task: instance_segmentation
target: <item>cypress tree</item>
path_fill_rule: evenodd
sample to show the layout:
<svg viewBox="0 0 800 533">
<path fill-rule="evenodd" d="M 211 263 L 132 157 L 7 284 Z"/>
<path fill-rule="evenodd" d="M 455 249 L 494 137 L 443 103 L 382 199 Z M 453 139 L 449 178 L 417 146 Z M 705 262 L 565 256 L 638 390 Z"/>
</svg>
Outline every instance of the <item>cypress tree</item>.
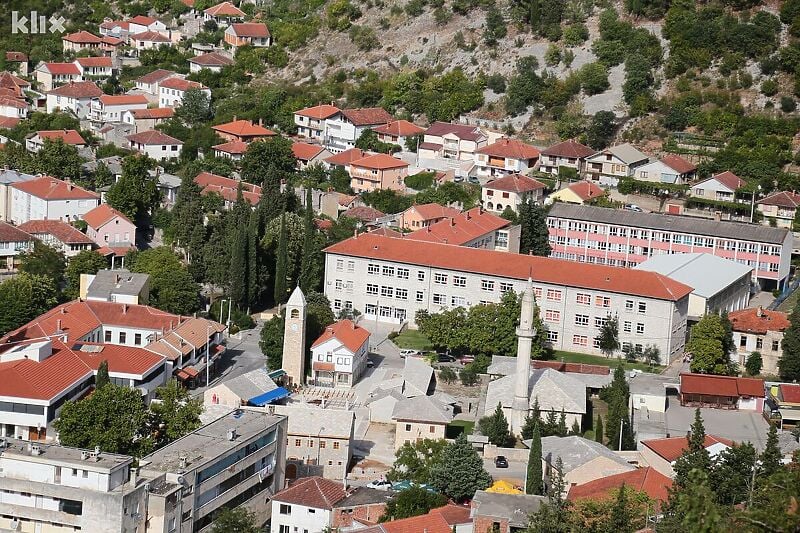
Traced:
<svg viewBox="0 0 800 533">
<path fill-rule="evenodd" d="M 544 208 L 534 204 L 529 198 L 525 203 L 521 204 L 519 210 L 519 221 L 521 226 L 520 241 L 520 253 L 541 256 L 548 256 L 551 251 L 551 247 L 549 243 L 549 232 L 546 222 L 546 212 Z"/>
<path fill-rule="evenodd" d="M 780 470 L 782 465 L 782 454 L 779 446 L 777 430 L 775 425 L 771 424 L 769 430 L 765 447 L 760 457 L 760 469 L 759 474 L 767 478 Z"/>
<path fill-rule="evenodd" d="M 790 325 L 784 332 L 782 344 L 782 354 L 778 361 L 779 374 L 781 379 L 785 381 L 789 381 L 800 380 L 800 300 L 797 304 L 789 317 Z"/>
<path fill-rule="evenodd" d="M 603 435 L 603 422 L 602 418 L 599 413 L 596 418 L 595 425 L 595 441 L 602 444 L 604 440 Z"/>
<path fill-rule="evenodd" d="M 276 255 L 276 265 L 274 289 L 274 299 L 276 304 L 281 304 L 285 302 L 287 293 L 287 242 L 288 238 L 287 233 L 285 213 L 281 215 L 281 220 L 278 244 Z"/>
<path fill-rule="evenodd" d="M 104 359 L 100 364 L 98 368 L 97 374 L 95 380 L 95 388 L 98 390 L 110 384 L 110 380 L 108 370 L 108 362 Z"/>
<path fill-rule="evenodd" d="M 235 235 L 231 255 L 229 276 L 230 284 L 230 293 L 231 297 L 237 306 L 244 307 L 247 305 L 248 269 L 247 261 L 249 236 L 246 225 L 239 225 L 235 230 Z"/>
<path fill-rule="evenodd" d="M 612 509 L 607 531 L 612 531 L 620 533 L 633 533 L 632 520 L 634 518 L 629 511 L 628 506 L 628 500 L 624 481 L 619 490 L 616 501 Z"/>
<path fill-rule="evenodd" d="M 299 279 L 299 283 L 302 290 L 306 293 L 315 288 L 314 272 L 315 268 L 314 245 L 315 230 L 313 217 L 314 213 L 312 205 L 312 188 L 307 186 L 306 193 L 304 220 L 304 231 L 303 254 L 301 265 L 301 271 Z"/>
<path fill-rule="evenodd" d="M 247 263 L 248 269 L 246 299 L 248 307 L 256 304 L 260 297 L 260 289 L 259 284 L 261 259 L 258 245 L 259 227 L 257 213 L 251 213 L 249 224 L 247 228 L 247 235 L 248 239 L 247 246 Z"/>
<path fill-rule="evenodd" d="M 541 434 L 539 428 L 539 423 L 534 423 L 533 434 L 529 453 L 527 469 L 526 484 L 525 490 L 526 494 L 539 495 L 543 495 L 542 449 Z"/>
</svg>

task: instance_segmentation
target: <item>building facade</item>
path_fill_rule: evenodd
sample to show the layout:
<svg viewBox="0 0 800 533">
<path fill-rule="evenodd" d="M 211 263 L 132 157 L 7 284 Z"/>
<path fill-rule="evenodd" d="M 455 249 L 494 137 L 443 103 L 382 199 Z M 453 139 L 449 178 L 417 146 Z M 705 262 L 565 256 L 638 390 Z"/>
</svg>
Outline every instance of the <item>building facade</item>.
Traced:
<svg viewBox="0 0 800 533">
<path fill-rule="evenodd" d="M 744 309 L 728 314 L 732 325 L 734 342 L 736 349 L 736 353 L 730 355 L 743 369 L 749 355 L 756 351 L 761 355 L 762 363 L 761 373 L 769 375 L 778 375 L 778 361 L 782 355 L 782 343 L 784 332 L 790 325 L 788 314 L 778 311 L 759 308 Z"/>
<path fill-rule="evenodd" d="M 31 220 L 60 220 L 68 222 L 82 219 L 84 215 L 98 205 L 100 200 L 99 196 L 95 193 L 61 180 L 47 176 L 43 176 L 34 180 L 11 184 L 11 221 L 18 225 L 22 224 Z"/>
<path fill-rule="evenodd" d="M 349 320 L 341 320 L 327 327 L 320 337 L 312 345 L 312 380 L 316 386 L 349 388 L 355 384 L 367 368 L 367 359 L 370 334 L 366 329 Z"/>
</svg>

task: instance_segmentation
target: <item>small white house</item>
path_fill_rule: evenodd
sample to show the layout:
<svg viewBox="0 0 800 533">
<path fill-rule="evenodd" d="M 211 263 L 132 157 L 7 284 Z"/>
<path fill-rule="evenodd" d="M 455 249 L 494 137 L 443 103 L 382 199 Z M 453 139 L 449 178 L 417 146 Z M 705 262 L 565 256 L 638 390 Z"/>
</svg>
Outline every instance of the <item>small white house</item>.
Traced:
<svg viewBox="0 0 800 533">
<path fill-rule="evenodd" d="M 477 149 L 475 153 L 475 171 L 477 176 L 485 178 L 505 176 L 511 174 L 523 174 L 534 168 L 540 155 L 539 149 L 515 139 L 501 138 L 495 142 Z"/>
<path fill-rule="evenodd" d="M 672 154 L 668 154 L 661 159 L 652 161 L 636 168 L 634 176 L 636 180 L 660 183 L 677 184 L 683 184 L 691 181 L 695 174 L 697 169 L 696 165 L 677 155 Z"/>
<path fill-rule="evenodd" d="M 130 36 L 130 45 L 138 55 L 139 51 L 158 48 L 161 46 L 169 46 L 172 44 L 170 38 L 160 33 L 152 31 L 147 31 L 135 34 Z"/>
<path fill-rule="evenodd" d="M 208 52 L 210 53 L 201 54 L 193 57 L 188 60 L 190 65 L 190 73 L 197 73 L 204 69 L 210 70 L 212 72 L 218 73 L 225 67 L 233 64 L 234 62 L 232 58 L 224 54 L 217 52 Z"/>
<path fill-rule="evenodd" d="M 99 57 L 83 57 L 75 59 L 75 64 L 79 71 L 83 80 L 100 79 L 106 79 L 112 76 L 113 72 L 113 66 L 111 57 L 107 56 Z"/>
<path fill-rule="evenodd" d="M 99 195 L 67 182 L 48 176 L 44 176 L 31 180 L 11 184 L 11 220 L 15 225 L 20 225 L 31 220 L 60 220 L 68 222 L 83 219 L 85 214 L 99 205 L 100 199 Z"/>
<path fill-rule="evenodd" d="M 319 533 L 331 528 L 333 516 L 333 505 L 347 497 L 347 493 L 340 482 L 317 477 L 306 477 L 298 480 L 290 486 L 274 495 L 272 502 L 271 525 L 270 533 Z"/>
<path fill-rule="evenodd" d="M 482 204 L 486 210 L 501 214 L 506 208 L 511 208 L 514 212 L 518 212 L 519 206 L 529 200 L 536 204 L 542 204 L 545 185 L 537 180 L 524 175 L 515 174 L 488 181 L 482 187 Z"/>
<path fill-rule="evenodd" d="M 23 119 L 27 117 L 28 107 L 27 103 L 19 99 L 8 97 L 0 97 L 0 117 L 6 117 L 16 119 Z"/>
<path fill-rule="evenodd" d="M 171 77 L 177 76 L 177 73 L 173 71 L 162 69 L 157 69 L 135 80 L 134 81 L 136 89 L 156 97 L 159 95 L 159 83 Z"/>
<path fill-rule="evenodd" d="M 92 82 L 82 81 L 80 82 L 71 82 L 56 88 L 46 94 L 46 107 L 47 113 L 52 113 L 59 110 L 71 113 L 80 119 L 86 119 L 90 112 L 92 99 L 100 97 L 104 92 Z"/>
<path fill-rule="evenodd" d="M 193 89 L 197 89 L 203 92 L 210 101 L 211 95 L 211 90 L 200 83 L 176 77 L 172 77 L 162 81 L 159 85 L 159 107 L 179 107 L 186 92 Z"/>
<path fill-rule="evenodd" d="M 111 122 L 122 122 L 124 113 L 127 111 L 147 109 L 148 103 L 147 98 L 143 95 L 103 95 L 91 101 L 90 121 L 101 124 Z"/>
<path fill-rule="evenodd" d="M 368 331 L 349 320 L 341 320 L 327 327 L 320 337 L 312 344 L 312 379 L 317 386 L 340 387 L 348 388 L 354 385 L 366 369 L 367 365 L 367 357 L 370 335 Z M 341 280 L 336 280 L 336 284 L 342 284 Z"/>
<path fill-rule="evenodd" d="M 130 34 L 142 33 L 148 31 L 160 33 L 166 33 L 168 30 L 166 25 L 162 22 L 152 17 L 142 15 L 138 15 L 126 21 L 128 25 L 128 30 Z"/>
<path fill-rule="evenodd" d="M 129 142 L 130 149 L 140 152 L 157 161 L 167 159 L 175 159 L 179 158 L 181 153 L 183 142 L 161 132 L 154 130 L 150 130 L 125 137 Z"/>
<path fill-rule="evenodd" d="M 616 178 L 632 176 L 635 168 L 648 162 L 649 157 L 629 143 L 613 146 L 594 154 L 586 159 L 585 170 L 588 176 L 594 179 L 616 184 Z M 603 180 L 604 176 L 611 180 Z"/>
<path fill-rule="evenodd" d="M 710 178 L 694 185 L 690 190 L 690 196 L 712 200 L 721 201 L 734 201 L 736 190 L 746 185 L 746 182 L 731 172 L 725 171 Z"/>
</svg>

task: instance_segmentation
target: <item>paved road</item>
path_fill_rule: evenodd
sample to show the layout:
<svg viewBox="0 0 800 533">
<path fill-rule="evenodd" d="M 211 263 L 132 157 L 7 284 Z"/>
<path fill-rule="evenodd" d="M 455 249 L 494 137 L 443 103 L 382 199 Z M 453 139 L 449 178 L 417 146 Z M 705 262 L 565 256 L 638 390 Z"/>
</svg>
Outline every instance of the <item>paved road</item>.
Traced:
<svg viewBox="0 0 800 533">
<path fill-rule="evenodd" d="M 227 339 L 226 348 L 220 367 L 221 371 L 215 376 L 211 376 L 211 387 L 220 383 L 264 366 L 266 362 L 258 344 L 262 324 L 258 323 L 255 329 L 240 332 L 241 338 L 231 337 Z M 193 390 L 192 395 L 201 396 L 207 387 L 203 386 Z"/>
<path fill-rule="evenodd" d="M 525 462 L 513 461 L 509 461 L 509 468 L 496 468 L 493 459 L 484 459 L 483 461 L 485 470 L 491 475 L 494 481 L 501 480 L 505 480 L 516 486 L 523 486 L 525 480 L 527 465 Z"/>
</svg>

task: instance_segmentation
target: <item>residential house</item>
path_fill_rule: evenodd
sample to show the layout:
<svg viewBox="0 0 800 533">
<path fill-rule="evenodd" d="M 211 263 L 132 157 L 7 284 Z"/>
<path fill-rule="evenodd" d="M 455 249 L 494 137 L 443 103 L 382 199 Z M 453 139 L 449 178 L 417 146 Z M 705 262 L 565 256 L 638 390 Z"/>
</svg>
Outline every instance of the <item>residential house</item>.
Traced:
<svg viewBox="0 0 800 533">
<path fill-rule="evenodd" d="M 101 96 L 103 92 L 95 83 L 86 81 L 69 82 L 46 93 L 46 109 L 48 113 L 53 113 L 59 110 L 70 113 L 80 119 L 87 119 L 90 113 L 92 100 Z"/>
<path fill-rule="evenodd" d="M 571 184 L 564 188 L 549 195 L 547 199 L 547 204 L 558 202 L 583 205 L 594 201 L 599 198 L 606 196 L 608 194 L 603 188 L 588 180 L 583 180 Z"/>
<path fill-rule="evenodd" d="M 214 21 L 218 26 L 225 27 L 236 22 L 242 22 L 246 16 L 244 12 L 228 1 L 225 1 L 205 9 L 203 17 L 204 21 Z"/>
<path fill-rule="evenodd" d="M 297 127 L 297 132 L 298 136 L 324 142 L 326 134 L 326 120 L 335 116 L 341 112 L 338 108 L 332 105 L 320 105 L 303 109 L 294 112 L 294 122 Z"/>
<path fill-rule="evenodd" d="M 141 273 L 132 273 L 126 270 L 109 270 L 103 269 L 94 274 L 81 274 L 79 294 L 80 299 L 85 300 L 112 302 L 135 305 L 146 305 L 149 299 L 150 275 Z"/>
<path fill-rule="evenodd" d="M 316 475 L 320 475 L 328 479 L 342 480 L 346 477 L 353 454 L 353 443 L 355 424 L 355 414 L 353 410 L 317 407 L 309 404 L 270 405 L 268 409 L 276 414 L 287 416 L 289 420 L 287 435 L 287 479 Z"/>
<path fill-rule="evenodd" d="M 652 467 L 645 467 L 630 471 L 604 477 L 589 482 L 571 486 L 566 500 L 574 502 L 585 500 L 591 500 L 600 502 L 616 498 L 618 491 L 624 487 L 645 493 L 650 499 L 656 501 L 656 510 L 660 509 L 669 497 L 669 492 L 672 485 L 672 479 Z"/>
<path fill-rule="evenodd" d="M 123 122 L 123 114 L 128 111 L 147 109 L 148 101 L 144 95 L 130 95 L 126 94 L 118 95 L 104 95 L 92 100 L 90 114 L 89 118 L 96 126 L 99 125 L 112 122 Z"/>
<path fill-rule="evenodd" d="M 745 308 L 749 301 L 752 278 L 752 267 L 706 253 L 685 253 L 656 255 L 635 266 L 636 269 L 657 272 L 693 288 L 689 301 L 689 320 L 698 320 L 706 314 L 730 313 Z"/>
<path fill-rule="evenodd" d="M 577 436 L 560 437 L 556 436 L 542 437 L 543 478 L 548 491 L 555 472 L 558 467 L 557 462 L 561 459 L 561 469 L 560 473 L 563 477 L 565 488 L 564 496 L 566 496 L 571 486 L 583 484 L 612 475 L 635 471 L 636 467 L 628 463 L 626 459 L 612 451 L 602 444 Z"/>
<path fill-rule="evenodd" d="M 30 90 L 30 83 L 24 79 L 23 79 L 8 71 L 0 71 L 0 88 L 8 90 L 12 92 L 4 94 L 10 97 L 23 99 L 25 96 L 25 91 Z"/>
<path fill-rule="evenodd" d="M 85 30 L 82 30 L 77 32 L 68 34 L 62 37 L 62 44 L 63 52 L 67 53 L 71 52 L 72 53 L 79 52 L 83 50 L 87 50 L 91 51 L 100 49 L 102 44 L 101 38 Z"/>
<path fill-rule="evenodd" d="M 533 146 L 515 139 L 501 138 L 495 142 L 479 148 L 475 151 L 475 173 L 480 178 L 495 178 L 515 174 L 524 174 L 535 167 L 538 161 L 540 154 L 539 150 Z"/>
<path fill-rule="evenodd" d="M 366 370 L 370 335 L 368 331 L 350 320 L 340 320 L 329 326 L 325 330 L 313 343 L 311 347 L 312 358 L 312 379 L 315 386 L 351 388 Z"/>
<path fill-rule="evenodd" d="M 152 17 L 144 15 L 137 15 L 126 21 L 129 27 L 130 34 L 137 34 L 149 31 L 166 34 L 168 31 L 166 24 Z"/>
<path fill-rule="evenodd" d="M 87 225 L 86 233 L 99 247 L 109 246 L 120 247 L 127 244 L 135 247 L 136 237 L 136 226 L 128 217 L 108 204 L 101 204 L 84 215 L 83 219 Z"/>
<path fill-rule="evenodd" d="M 147 50 L 156 49 L 162 46 L 171 46 L 172 44 L 170 38 L 161 33 L 152 31 L 145 31 L 140 33 L 132 34 L 129 39 L 130 45 L 136 55 L 137 55 L 143 50 Z"/>
<path fill-rule="evenodd" d="M 241 46 L 251 46 L 256 48 L 269 47 L 272 43 L 272 38 L 269 30 L 265 24 L 260 22 L 249 22 L 247 23 L 233 23 L 228 26 L 224 33 L 224 42 L 235 53 Z"/>
<path fill-rule="evenodd" d="M 668 154 L 660 159 L 649 162 L 640 166 L 636 167 L 634 174 L 635 179 L 642 181 L 680 185 L 686 184 L 695 178 L 697 167 L 692 163 L 678 155 L 672 154 Z"/>
<path fill-rule="evenodd" d="M 192 90 L 200 90 L 210 101 L 211 97 L 211 90 L 200 83 L 179 78 L 173 77 L 159 82 L 159 107 L 179 107 L 187 91 Z"/>
<path fill-rule="evenodd" d="M 26 138 L 26 148 L 29 152 L 36 153 L 43 147 L 46 140 L 54 141 L 60 141 L 65 144 L 81 148 L 86 147 L 86 142 L 77 130 L 43 130 L 30 134 Z"/>
<path fill-rule="evenodd" d="M 236 161 L 241 161 L 248 148 L 248 143 L 237 141 L 228 142 L 212 146 L 212 149 L 215 157 L 220 158 L 227 158 Z"/>
<path fill-rule="evenodd" d="M 261 187 L 238 180 L 217 175 L 207 172 L 202 172 L 195 177 L 195 181 L 201 189 L 201 194 L 217 194 L 221 196 L 224 202 L 224 206 L 227 210 L 234 205 L 237 198 L 239 185 L 241 184 L 243 198 L 255 207 L 258 203 L 261 196 Z"/>
<path fill-rule="evenodd" d="M 746 182 L 731 172 L 725 171 L 692 186 L 689 192 L 689 196 L 718 201 L 735 201 L 735 192 L 746 185 Z"/>
<path fill-rule="evenodd" d="M 550 229 L 551 256 L 572 260 L 631 267 L 654 255 L 680 253 L 708 253 L 753 267 L 753 279 L 762 286 L 784 287 L 789 273 L 791 250 L 791 232 L 782 229 L 725 221 L 721 221 L 654 213 L 648 213 L 555 203 L 550 209 L 547 222 Z"/>
<path fill-rule="evenodd" d="M 126 136 L 130 149 L 143 153 L 157 161 L 165 159 L 176 159 L 180 157 L 183 142 L 159 131 L 154 130 L 150 130 Z"/>
<path fill-rule="evenodd" d="M 758 352 L 761 356 L 762 364 L 761 373 L 769 375 L 775 375 L 779 374 L 778 361 L 782 356 L 782 343 L 784 331 L 790 326 L 788 314 L 780 311 L 765 309 L 760 306 L 756 308 L 742 309 L 729 313 L 728 317 L 732 325 L 737 353 L 732 355 L 743 369 L 748 357 L 752 352 Z"/>
<path fill-rule="evenodd" d="M 157 69 L 135 80 L 134 81 L 136 89 L 152 96 L 158 97 L 160 93 L 159 84 L 165 80 L 179 75 L 173 71 L 162 69 Z"/>
<path fill-rule="evenodd" d="M 310 165 L 319 165 L 325 167 L 325 160 L 332 155 L 329 151 L 322 146 L 303 142 L 293 142 L 292 147 L 293 154 L 297 161 L 298 170 L 302 170 L 306 168 Z"/>
<path fill-rule="evenodd" d="M 247 120 L 234 120 L 224 124 L 212 126 L 212 129 L 221 137 L 227 141 L 237 141 L 247 143 L 260 139 L 275 136 L 275 132 L 263 127 L 262 123 L 255 124 L 251 121 Z"/>
<path fill-rule="evenodd" d="M 9 70 L 16 72 L 23 76 L 28 76 L 28 67 L 29 59 L 26 53 L 15 51 L 5 51 L 5 57 L 6 63 L 9 67 Z"/>
<path fill-rule="evenodd" d="M 125 44 L 125 40 L 112 36 L 104 36 L 100 39 L 102 40 L 101 49 L 103 54 L 108 55 L 114 57 L 119 55 L 122 48 Z"/>
<path fill-rule="evenodd" d="M 454 416 L 453 407 L 432 396 L 421 395 L 415 397 L 402 399 L 395 405 L 392 417 L 396 424 L 395 435 L 395 451 L 399 450 L 406 443 L 414 443 L 424 439 L 431 439 L 435 440 L 444 439 L 447 425 L 453 421 Z"/>
<path fill-rule="evenodd" d="M 376 524 L 385 513 L 387 503 L 394 493 L 387 491 L 365 487 L 357 487 L 349 492 L 347 497 L 333 505 L 333 514 L 332 529 L 339 531 L 348 531 L 366 525 Z"/>
<path fill-rule="evenodd" d="M 399 227 L 403 229 L 414 230 L 427 227 L 442 220 L 458 216 L 462 212 L 457 209 L 443 206 L 437 203 L 429 203 L 425 204 L 414 204 L 398 215 Z"/>
<path fill-rule="evenodd" d="M 3 96 L 0 96 L 0 122 L 3 128 L 12 128 L 18 124 L 20 120 L 27 118 L 28 110 L 28 104 L 24 101 L 20 99 Z"/>
<path fill-rule="evenodd" d="M 682 406 L 701 407 L 709 407 L 746 410 L 762 412 L 765 393 L 764 381 L 762 379 L 704 374 L 681 373 L 680 378 L 680 402 Z"/>
<path fill-rule="evenodd" d="M 800 206 L 800 195 L 793 191 L 780 191 L 767 196 L 756 202 L 756 207 L 763 216 L 771 222 L 774 220 L 777 227 L 794 228 L 794 223 L 796 216 L 798 204 Z"/>
<path fill-rule="evenodd" d="M 130 28 L 130 24 L 128 21 L 116 20 L 116 21 L 106 17 L 99 26 L 99 33 L 101 37 L 113 37 L 127 42 L 129 34 L 131 33 Z M 145 29 L 139 29 L 136 33 L 147 30 Z"/>
<path fill-rule="evenodd" d="M 534 178 L 518 174 L 511 174 L 487 181 L 482 187 L 481 202 L 486 210 L 501 213 L 508 207 L 517 214 L 521 204 L 529 201 L 535 204 L 541 204 L 543 200 L 545 185 Z"/>
<path fill-rule="evenodd" d="M 422 134 L 426 130 L 406 120 L 395 120 L 384 125 L 373 128 L 378 137 L 378 140 L 385 143 L 393 144 L 400 147 L 403 151 L 407 149 L 407 143 L 409 138 Z"/>
<path fill-rule="evenodd" d="M 11 211 L 11 221 L 15 224 L 20 225 L 30 220 L 62 220 L 68 222 L 82 219 L 85 214 L 99 204 L 99 195 L 67 182 L 48 176 L 42 176 L 36 179 L 12 184 Z"/>
<path fill-rule="evenodd" d="M 323 140 L 327 149 L 333 153 L 337 153 L 355 147 L 355 143 L 364 131 L 386 124 L 394 120 L 392 116 L 382 108 L 378 107 L 367 108 L 344 109 L 325 119 L 324 136 Z"/>
<path fill-rule="evenodd" d="M 542 504 L 547 502 L 547 497 L 543 496 L 523 494 L 505 494 L 480 490 L 475 492 L 471 502 L 471 516 L 473 524 L 473 531 L 478 532 L 489 531 L 499 533 L 517 533 L 528 528 L 530 520 L 530 516 L 538 511 Z"/>
<path fill-rule="evenodd" d="M 354 148 L 334 154 L 324 160 L 330 169 L 338 167 L 344 169 L 349 175 L 350 171 L 350 166 L 352 162 L 362 159 L 370 154 L 358 148 Z"/>
<path fill-rule="evenodd" d="M 330 480 L 319 477 L 309 477 L 298 480 L 272 497 L 271 529 L 269 533 L 285 533 L 292 532 L 294 527 L 298 527 L 298 532 L 322 532 L 330 528 L 333 521 L 333 506 L 347 497 L 347 492 L 339 481 Z"/>
<path fill-rule="evenodd" d="M 82 80 L 87 81 L 107 79 L 113 75 L 113 69 L 112 58 L 105 56 L 100 57 L 84 57 L 78 58 L 74 61 L 80 72 Z"/>
<path fill-rule="evenodd" d="M 85 250 L 91 250 L 94 243 L 92 239 L 69 223 L 59 220 L 30 220 L 19 226 L 19 229 L 35 237 L 44 243 L 62 252 L 68 258 L 72 257 Z"/>
<path fill-rule="evenodd" d="M 574 169 L 578 176 L 582 172 L 586 158 L 596 153 L 594 150 L 572 139 L 558 143 L 542 151 L 539 166 L 540 171 L 551 174 L 558 175 L 560 167 L 564 167 L 570 169 Z"/>
<path fill-rule="evenodd" d="M 409 164 L 404 161 L 385 154 L 380 153 L 367 156 L 350 162 L 351 187 L 356 193 L 369 192 L 374 190 L 387 189 L 399 191 L 406 189 L 403 180 L 407 175 Z"/>
<path fill-rule="evenodd" d="M 122 123 L 134 125 L 134 133 L 152 130 L 158 125 L 174 116 L 174 108 L 147 108 L 145 109 L 136 109 L 128 110 L 122 113 Z"/>
<path fill-rule="evenodd" d="M 519 251 L 520 226 L 514 226 L 507 220 L 479 207 L 477 207 L 432 224 L 408 234 L 405 238 L 417 241 L 433 242 L 468 247 L 516 253 Z"/>
<path fill-rule="evenodd" d="M 336 285 L 326 283 L 324 289 L 336 313 L 345 301 L 363 313 L 363 319 L 392 324 L 406 323 L 413 328 L 416 311 L 423 309 L 432 313 L 461 306 L 466 308 L 486 302 L 498 303 L 506 291 L 522 292 L 531 277 L 541 315 L 547 326 L 549 344 L 555 349 L 601 354 L 594 340 L 608 315 L 618 315 L 620 321 L 630 320 L 636 323 L 636 333 L 620 336 L 620 341 L 630 341 L 635 344 L 656 344 L 665 362 L 683 356 L 690 287 L 656 273 L 527 255 L 510 256 L 504 252 L 366 233 L 344 240 L 325 249 L 325 280 L 341 279 L 345 288 L 351 280 L 355 289 L 352 294 L 336 290 Z"/>
<path fill-rule="evenodd" d="M 231 65 L 234 63 L 232 58 L 224 54 L 217 52 L 208 53 L 197 55 L 189 59 L 191 73 L 197 73 L 204 69 L 217 73 L 221 72 L 224 67 Z"/>
<path fill-rule="evenodd" d="M 615 185 L 620 177 L 629 177 L 634 175 L 637 167 L 647 163 L 649 159 L 647 155 L 637 149 L 629 143 L 618 145 L 600 151 L 586 158 L 584 168 L 586 175 L 593 180 Z"/>
<path fill-rule="evenodd" d="M 15 273 L 19 265 L 19 253 L 30 251 L 33 248 L 34 238 L 26 232 L 6 222 L 0 221 L 0 274 Z"/>
<path fill-rule="evenodd" d="M 474 530 L 470 516 L 470 510 L 462 505 L 448 504 L 434 509 L 425 514 L 412 517 L 384 522 L 359 529 L 362 533 L 469 533 Z"/>
<path fill-rule="evenodd" d="M 360 221 L 362 225 L 370 227 L 376 227 L 378 219 L 379 219 L 385 216 L 386 214 L 374 208 L 367 206 L 354 206 L 341 213 L 341 216 L 353 219 Z"/>
<path fill-rule="evenodd" d="M 452 159 L 464 161 L 474 161 L 477 150 L 482 147 L 487 145 L 487 136 L 476 126 L 438 122 L 434 122 L 424 133 L 423 142 L 419 144 L 418 153 L 420 159 Z"/>
<path fill-rule="evenodd" d="M 9 221 L 11 216 L 12 198 L 12 191 L 11 184 L 22 182 L 38 179 L 38 176 L 19 172 L 14 170 L 10 170 L 0 169 L 0 221 Z"/>
<path fill-rule="evenodd" d="M 66 83 L 83 81 L 81 70 L 76 63 L 48 63 L 42 62 L 34 69 L 36 81 L 44 91 L 51 91 L 55 88 Z"/>
<path fill-rule="evenodd" d="M 769 387 L 769 391 L 763 414 L 770 422 L 774 424 L 781 430 L 788 431 L 800 426 L 800 385 L 793 383 L 772 383 Z"/>
<path fill-rule="evenodd" d="M 266 368 L 262 367 L 229 379 L 205 390 L 203 395 L 204 405 L 208 407 L 216 405 L 237 409 L 243 406 L 262 406 L 275 400 L 284 398 L 289 395 L 286 390 L 276 384 L 270 376 L 270 372 Z"/>
<path fill-rule="evenodd" d="M 644 464 L 654 469 L 661 474 L 670 478 L 674 478 L 675 474 L 673 467 L 676 461 L 688 447 L 688 436 L 644 440 L 640 441 L 641 446 L 639 451 Z M 704 446 L 712 460 L 723 451 L 735 444 L 731 441 L 717 436 L 706 434 L 704 440 Z"/>
</svg>

